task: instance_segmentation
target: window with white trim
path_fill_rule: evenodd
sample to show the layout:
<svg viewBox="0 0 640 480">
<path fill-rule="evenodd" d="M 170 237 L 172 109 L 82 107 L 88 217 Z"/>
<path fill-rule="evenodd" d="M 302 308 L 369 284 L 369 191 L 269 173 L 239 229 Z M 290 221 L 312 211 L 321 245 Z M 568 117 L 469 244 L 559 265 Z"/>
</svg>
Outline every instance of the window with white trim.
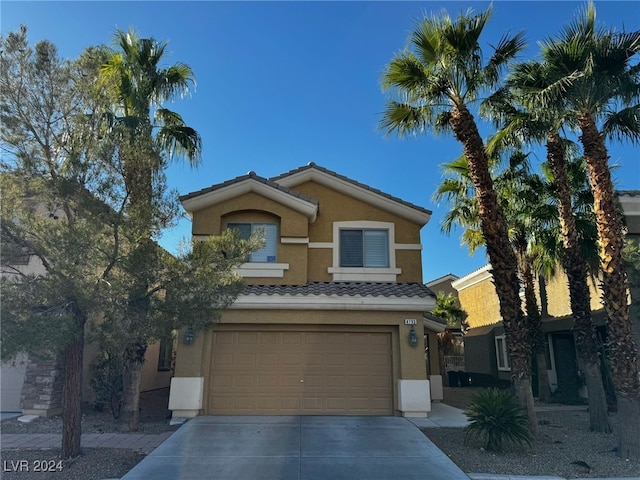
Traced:
<svg viewBox="0 0 640 480">
<path fill-rule="evenodd" d="M 347 268 L 355 267 L 378 268 L 389 268 L 389 232 L 385 229 L 340 229 L 340 267 Z"/>
<path fill-rule="evenodd" d="M 249 262 L 256 263 L 275 263 L 277 260 L 277 245 L 278 241 L 277 230 L 277 225 L 269 223 L 228 223 L 226 228 L 236 230 L 239 232 L 241 239 L 248 240 L 254 234 L 262 233 L 264 240 L 264 246 L 250 255 Z"/>
<path fill-rule="evenodd" d="M 510 371 L 511 369 L 508 356 L 507 346 L 506 339 L 505 335 L 495 337 L 496 358 L 499 371 Z"/>
</svg>

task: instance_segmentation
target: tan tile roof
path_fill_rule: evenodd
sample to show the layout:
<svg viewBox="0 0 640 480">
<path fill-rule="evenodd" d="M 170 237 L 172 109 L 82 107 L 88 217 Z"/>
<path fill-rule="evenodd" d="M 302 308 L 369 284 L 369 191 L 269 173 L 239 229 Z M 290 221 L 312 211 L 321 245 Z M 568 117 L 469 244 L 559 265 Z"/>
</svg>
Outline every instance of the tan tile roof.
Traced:
<svg viewBox="0 0 640 480">
<path fill-rule="evenodd" d="M 415 297 L 423 298 L 436 296 L 423 283 L 387 283 L 365 282 L 310 282 L 303 285 L 247 285 L 241 293 L 245 295 L 288 296 L 296 295 L 305 296 L 312 296 L 387 297 L 406 298 Z"/>
</svg>

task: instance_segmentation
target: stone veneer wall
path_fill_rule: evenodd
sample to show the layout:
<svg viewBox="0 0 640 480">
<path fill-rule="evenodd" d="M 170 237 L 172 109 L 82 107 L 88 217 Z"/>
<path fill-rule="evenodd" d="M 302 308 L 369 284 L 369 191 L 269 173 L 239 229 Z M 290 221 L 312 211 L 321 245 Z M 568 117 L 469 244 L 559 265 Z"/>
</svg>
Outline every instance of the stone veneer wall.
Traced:
<svg viewBox="0 0 640 480">
<path fill-rule="evenodd" d="M 21 401 L 23 414 L 34 414 L 47 417 L 62 414 L 63 386 L 63 377 L 64 370 L 62 361 L 30 359 L 25 376 L 21 397 Z"/>
</svg>

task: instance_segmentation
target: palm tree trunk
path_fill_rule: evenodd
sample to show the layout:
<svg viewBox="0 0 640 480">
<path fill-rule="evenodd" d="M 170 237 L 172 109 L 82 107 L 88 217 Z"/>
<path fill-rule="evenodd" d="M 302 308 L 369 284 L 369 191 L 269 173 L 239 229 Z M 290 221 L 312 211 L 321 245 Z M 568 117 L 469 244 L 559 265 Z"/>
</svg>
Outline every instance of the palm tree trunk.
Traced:
<svg viewBox="0 0 640 480">
<path fill-rule="evenodd" d="M 542 351 L 537 353 L 537 358 L 539 377 L 539 400 L 543 402 L 550 402 L 551 395 L 546 354 L 547 346 L 546 335 L 543 341 Z M 540 297 L 540 303 L 541 307 L 540 312 L 541 318 L 548 317 L 548 298 L 546 290 L 546 282 L 543 276 L 539 274 L 538 278 L 538 282 Z M 543 375 L 540 375 L 540 368 L 543 367 Z"/>
<path fill-rule="evenodd" d="M 500 207 L 489 170 L 487 155 L 473 116 L 463 103 L 459 103 L 451 111 L 450 123 L 457 140 L 461 142 L 467 159 L 472 180 L 474 184 L 481 223 L 481 228 L 492 269 L 493 280 L 500 305 L 500 312 L 506 333 L 508 349 L 512 367 L 512 380 L 515 392 L 521 404 L 526 408 L 531 432 L 535 435 L 537 428 L 537 423 L 531 386 L 531 348 L 527 340 L 527 325 L 522 311 L 519 293 L 519 283 L 516 258 L 509 244 L 507 226 L 503 211 Z"/>
<path fill-rule="evenodd" d="M 608 154 L 604 141 L 597 128 L 593 117 L 589 114 L 583 114 L 578 119 L 582 134 L 581 139 L 594 197 L 594 210 L 596 215 L 600 250 L 600 261 L 603 278 L 602 284 L 604 305 L 608 318 L 608 344 L 612 374 L 618 402 L 618 415 L 622 420 L 618 429 L 618 456 L 640 462 L 640 431 L 637 427 L 640 423 L 640 378 L 638 372 L 638 349 L 632 337 L 628 300 L 628 288 L 622 253 L 624 233 L 620 216 L 615 203 L 614 189 L 608 164 Z"/>
<path fill-rule="evenodd" d="M 608 420 L 606 396 L 600 370 L 600 360 L 598 354 L 595 328 L 591 320 L 590 296 L 587 280 L 587 268 L 581 255 L 571 198 L 571 191 L 567 175 L 567 166 L 561 139 L 557 132 L 550 132 L 547 141 L 547 158 L 554 177 L 554 185 L 558 202 L 559 216 L 564 249 L 563 264 L 568 280 L 571 307 L 573 318 L 573 330 L 579 366 L 584 374 L 588 393 L 590 420 L 590 430 L 608 433 L 612 431 Z"/>
<path fill-rule="evenodd" d="M 548 377 L 545 354 L 544 350 L 545 346 L 540 314 L 537 300 L 535 292 L 535 286 L 531 259 L 527 253 L 527 247 L 526 240 L 522 238 L 515 240 L 517 247 L 515 252 L 518 262 L 518 266 L 522 279 L 524 287 L 526 316 L 528 324 L 528 333 L 532 351 L 534 352 L 538 371 L 538 392 L 540 400 L 544 401 L 548 401 L 550 394 Z"/>
<path fill-rule="evenodd" d="M 130 216 L 134 221 L 137 237 L 129 256 L 127 268 L 133 280 L 129 293 L 128 318 L 133 339 L 125 346 L 123 380 L 122 405 L 119 424 L 128 431 L 137 431 L 139 424 L 139 399 L 142 368 L 147 345 L 143 339 L 149 324 L 150 306 L 148 292 L 158 246 L 152 241 L 153 223 L 153 172 L 159 157 L 155 151 L 151 142 L 151 132 L 150 127 L 138 136 L 132 134 L 130 142 L 123 147 L 122 157 L 125 173 L 125 184 L 130 197 Z"/>
<path fill-rule="evenodd" d="M 72 308 L 75 319 L 75 335 L 64 350 L 64 364 L 65 368 L 63 398 L 63 426 L 61 452 L 61 458 L 65 459 L 77 457 L 81 454 L 82 416 L 81 406 L 82 396 L 84 339 L 84 330 L 87 318 L 74 302 Z"/>
</svg>

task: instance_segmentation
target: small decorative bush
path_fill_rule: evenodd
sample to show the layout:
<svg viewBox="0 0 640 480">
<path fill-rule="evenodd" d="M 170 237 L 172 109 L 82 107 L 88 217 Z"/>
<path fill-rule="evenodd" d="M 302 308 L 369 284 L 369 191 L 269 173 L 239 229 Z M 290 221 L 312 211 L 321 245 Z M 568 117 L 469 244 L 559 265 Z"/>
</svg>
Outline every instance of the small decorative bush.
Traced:
<svg viewBox="0 0 640 480">
<path fill-rule="evenodd" d="M 124 363 L 121 356 L 109 354 L 107 351 L 102 351 L 100 357 L 92 364 L 91 369 L 90 387 L 95 395 L 93 405 L 96 410 L 101 411 L 108 409 L 115 419 L 119 419 L 122 402 L 123 389 L 122 378 L 122 374 L 124 367 Z"/>
<path fill-rule="evenodd" d="M 471 422 L 465 429 L 465 444 L 472 439 L 478 439 L 483 442 L 485 450 L 500 451 L 505 443 L 516 444 L 523 447 L 532 445 L 534 438 L 528 427 L 528 418 L 526 412 L 519 404 L 516 397 L 508 391 L 493 389 L 486 389 L 474 396 L 465 413 Z"/>
</svg>

